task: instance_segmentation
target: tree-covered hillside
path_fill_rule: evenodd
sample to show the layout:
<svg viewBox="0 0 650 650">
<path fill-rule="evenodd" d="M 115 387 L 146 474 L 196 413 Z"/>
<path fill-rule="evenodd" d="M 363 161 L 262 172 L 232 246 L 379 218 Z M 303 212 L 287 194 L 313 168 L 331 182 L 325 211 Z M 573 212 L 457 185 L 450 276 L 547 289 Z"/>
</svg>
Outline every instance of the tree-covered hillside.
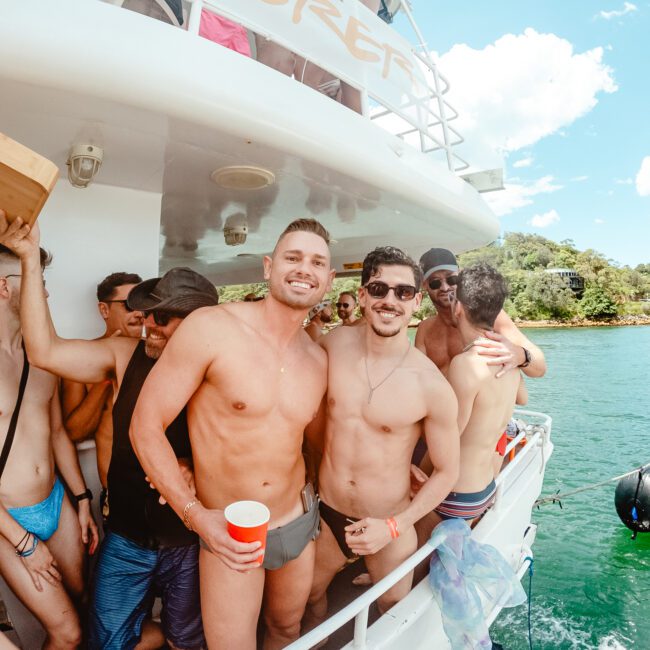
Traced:
<svg viewBox="0 0 650 650">
<path fill-rule="evenodd" d="M 568 320 L 575 317 L 599 320 L 626 314 L 650 314 L 650 302 L 638 302 L 645 298 L 650 298 L 650 264 L 641 264 L 634 268 L 620 266 L 600 253 L 591 249 L 579 251 L 570 239 L 557 243 L 538 235 L 518 233 L 506 233 L 503 238 L 487 246 L 459 255 L 459 262 L 463 268 L 478 262 L 485 262 L 497 268 L 507 279 L 511 291 L 505 309 L 512 317 L 527 320 Z M 573 292 L 558 275 L 546 272 L 549 268 L 568 268 L 576 271 L 585 279 L 585 290 L 581 299 L 577 299 Z M 266 291 L 264 282 L 251 285 L 242 285 L 219 288 L 221 302 L 240 300 L 251 291 L 262 296 Z M 355 290 L 359 285 L 359 277 L 336 279 L 328 297 L 334 301 L 342 290 Z M 430 301 L 426 296 L 415 316 L 421 319 L 435 312 Z"/>
<path fill-rule="evenodd" d="M 646 313 L 650 313 L 650 302 L 646 305 L 636 302 L 650 296 L 650 264 L 642 264 L 633 269 L 628 266 L 620 266 L 592 248 L 580 252 L 570 239 L 557 243 L 538 235 L 517 233 L 506 233 L 502 239 L 488 246 L 462 254 L 459 258 L 461 266 L 468 266 L 479 261 L 484 261 L 496 267 L 507 278 L 510 288 L 510 295 L 505 309 L 512 317 L 528 320 L 556 319 L 565 320 L 576 316 L 591 319 L 601 319 L 629 313 L 643 313 L 643 307 L 647 306 Z M 549 268 L 565 268 L 574 270 L 585 280 L 585 292 L 579 300 L 558 275 L 546 272 Z"/>
</svg>

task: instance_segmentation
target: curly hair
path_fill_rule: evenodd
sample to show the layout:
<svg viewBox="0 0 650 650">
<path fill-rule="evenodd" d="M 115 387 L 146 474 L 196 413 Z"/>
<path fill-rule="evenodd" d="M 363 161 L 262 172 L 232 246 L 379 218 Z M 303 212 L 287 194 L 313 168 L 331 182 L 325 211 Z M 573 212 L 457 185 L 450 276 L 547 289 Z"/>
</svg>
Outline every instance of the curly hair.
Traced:
<svg viewBox="0 0 650 650">
<path fill-rule="evenodd" d="M 376 248 L 367 254 L 363 262 L 363 267 L 361 277 L 361 285 L 365 286 L 378 271 L 380 266 L 404 266 L 410 268 L 413 272 L 416 290 L 420 290 L 422 279 L 422 272 L 420 266 L 408 255 L 398 248 L 390 246 Z"/>
</svg>

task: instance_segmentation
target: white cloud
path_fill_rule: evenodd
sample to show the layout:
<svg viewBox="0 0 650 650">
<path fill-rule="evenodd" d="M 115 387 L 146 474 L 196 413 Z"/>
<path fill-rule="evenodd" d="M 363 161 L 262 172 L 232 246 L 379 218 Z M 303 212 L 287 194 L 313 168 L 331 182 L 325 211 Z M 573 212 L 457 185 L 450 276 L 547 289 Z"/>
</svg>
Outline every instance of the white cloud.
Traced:
<svg viewBox="0 0 650 650">
<path fill-rule="evenodd" d="M 560 221 L 560 217 L 555 209 L 551 209 L 551 210 L 545 213 L 536 215 L 532 218 L 530 223 L 534 226 L 540 228 L 545 228 L 555 223 Z"/>
<path fill-rule="evenodd" d="M 604 224 L 605 222 L 605 220 L 600 218 L 596 218 L 595 220 L 594 218 L 594 223 L 597 224 Z"/>
<path fill-rule="evenodd" d="M 640 196 L 650 196 L 650 156 L 646 156 L 642 161 L 641 166 L 636 176 L 636 190 Z"/>
<path fill-rule="evenodd" d="M 459 111 L 459 118 L 453 123 L 468 142 L 458 151 L 476 168 L 486 168 L 503 165 L 502 155 L 531 146 L 543 138 L 558 133 L 594 108 L 599 92 L 614 93 L 617 89 L 611 68 L 603 63 L 603 47 L 598 47 L 578 54 L 570 42 L 553 34 L 541 34 L 529 27 L 522 35 L 506 34 L 480 51 L 465 44 L 456 45 L 439 58 L 440 69 L 452 81 L 448 101 Z"/>
<path fill-rule="evenodd" d="M 580 176 L 574 177 L 570 179 L 573 182 L 583 182 L 587 180 L 588 180 L 589 177 L 586 175 L 582 175 Z"/>
<path fill-rule="evenodd" d="M 619 185 L 632 185 L 634 182 L 632 178 L 626 178 L 624 179 L 615 179 L 615 183 Z"/>
<path fill-rule="evenodd" d="M 618 18 L 630 13 L 632 13 L 638 10 L 638 8 L 635 4 L 628 2 L 623 2 L 623 8 L 619 10 L 615 10 L 607 11 L 602 10 L 595 15 L 594 18 L 602 18 L 606 20 L 610 20 L 614 18 Z"/>
<path fill-rule="evenodd" d="M 533 164 L 534 160 L 532 157 L 527 157 L 516 161 L 513 163 L 513 167 L 516 168 L 524 168 L 529 167 Z"/>
<path fill-rule="evenodd" d="M 535 196 L 542 194 L 552 193 L 561 189 L 561 185 L 554 183 L 554 178 L 551 176 L 546 176 L 529 183 L 505 183 L 505 190 L 490 193 L 483 196 L 497 216 L 503 216 L 511 213 L 516 210 L 532 204 Z"/>
</svg>

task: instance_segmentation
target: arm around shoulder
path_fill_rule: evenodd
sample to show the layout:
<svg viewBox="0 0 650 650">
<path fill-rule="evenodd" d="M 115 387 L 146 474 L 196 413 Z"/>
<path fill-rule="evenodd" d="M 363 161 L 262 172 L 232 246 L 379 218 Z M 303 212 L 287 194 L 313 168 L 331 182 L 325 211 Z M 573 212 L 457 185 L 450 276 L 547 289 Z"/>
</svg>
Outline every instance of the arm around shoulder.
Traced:
<svg viewBox="0 0 650 650">
<path fill-rule="evenodd" d="M 522 349 L 517 350 L 517 358 L 519 367 L 527 361 L 524 349 L 528 350 L 531 359 L 528 365 L 521 368 L 523 373 L 530 377 L 543 377 L 547 368 L 544 354 L 542 350 L 525 336 L 503 309 L 495 321 L 494 331 L 508 339 L 514 345 Z"/>
</svg>

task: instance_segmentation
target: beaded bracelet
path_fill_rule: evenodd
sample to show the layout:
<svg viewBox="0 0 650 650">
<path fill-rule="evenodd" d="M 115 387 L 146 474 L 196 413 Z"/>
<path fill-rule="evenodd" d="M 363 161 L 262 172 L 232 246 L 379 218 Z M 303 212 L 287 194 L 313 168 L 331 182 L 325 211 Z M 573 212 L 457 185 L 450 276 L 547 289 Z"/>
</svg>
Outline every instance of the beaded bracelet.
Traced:
<svg viewBox="0 0 650 650">
<path fill-rule="evenodd" d="M 35 551 L 37 547 L 39 539 L 36 535 L 33 535 L 33 540 L 32 547 L 28 550 L 20 551 L 16 550 L 17 555 L 22 558 L 26 558 L 32 555 Z"/>
</svg>

